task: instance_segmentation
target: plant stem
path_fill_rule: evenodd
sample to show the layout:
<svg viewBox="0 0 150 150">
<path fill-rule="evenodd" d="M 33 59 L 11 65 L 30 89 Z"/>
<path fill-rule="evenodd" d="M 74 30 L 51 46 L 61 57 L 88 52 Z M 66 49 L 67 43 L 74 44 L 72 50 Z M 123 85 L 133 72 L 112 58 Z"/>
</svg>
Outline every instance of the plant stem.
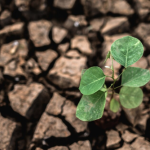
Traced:
<svg viewBox="0 0 150 150">
<path fill-rule="evenodd" d="M 120 86 L 113 88 L 116 89 L 122 86 L 121 84 Z"/>
<path fill-rule="evenodd" d="M 111 54 L 112 66 L 111 65 L 112 73 L 112 78 L 114 82 L 111 84 L 110 89 L 113 85 L 111 98 L 110 100 L 112 100 L 114 96 L 115 90 L 114 89 L 114 85 L 116 81 L 114 78 L 114 71 L 113 60 L 113 56 Z"/>
<path fill-rule="evenodd" d="M 125 70 L 125 68 L 120 75 L 114 80 L 117 81 L 118 79 L 122 74 Z"/>
<path fill-rule="evenodd" d="M 113 99 L 115 91 L 114 88 L 115 81 L 114 81 L 112 93 L 111 100 Z"/>
<path fill-rule="evenodd" d="M 113 86 L 113 82 L 111 85 L 107 90 L 107 91 Z"/>
<path fill-rule="evenodd" d="M 113 81 L 114 79 L 114 69 L 113 62 L 113 58 L 111 54 L 112 65 L 111 68 L 113 72 L 112 75 Z"/>
<path fill-rule="evenodd" d="M 106 74 L 106 78 L 107 77 L 113 78 L 111 76 L 107 76 Z"/>
<path fill-rule="evenodd" d="M 111 85 L 107 90 L 108 91 L 112 86 L 112 92 L 110 101 L 111 100 L 112 100 L 114 96 L 115 92 L 115 88 L 116 89 L 122 86 L 123 85 L 117 86 L 119 87 L 114 87 L 115 83 L 125 70 L 125 68 L 120 75 L 115 79 L 114 78 L 114 72 L 113 59 L 112 55 L 111 54 L 112 66 L 111 65 L 112 73 L 112 77 L 111 78 L 113 79 L 113 83 Z M 106 76 L 109 77 L 111 76 Z"/>
</svg>

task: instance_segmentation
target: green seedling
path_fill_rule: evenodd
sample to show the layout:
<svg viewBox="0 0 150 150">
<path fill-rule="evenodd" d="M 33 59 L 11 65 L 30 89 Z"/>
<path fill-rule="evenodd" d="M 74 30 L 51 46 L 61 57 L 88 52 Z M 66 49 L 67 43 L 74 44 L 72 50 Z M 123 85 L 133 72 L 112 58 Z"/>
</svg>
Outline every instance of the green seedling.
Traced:
<svg viewBox="0 0 150 150">
<path fill-rule="evenodd" d="M 121 105 L 125 108 L 129 109 L 138 107 L 141 103 L 143 99 L 143 93 L 140 87 L 146 84 L 150 79 L 150 74 L 149 70 L 139 68 L 135 67 L 129 67 L 136 62 L 142 57 L 144 50 L 142 43 L 137 39 L 131 36 L 126 36 L 117 40 L 111 45 L 111 49 L 108 53 L 106 57 L 105 62 L 109 59 L 111 58 L 112 62 L 111 66 L 106 68 L 113 70 L 112 71 L 112 76 L 108 76 L 113 79 L 113 83 L 107 88 L 105 84 L 105 77 L 109 77 L 104 74 L 102 69 L 101 68 L 97 66 L 91 67 L 89 69 L 85 69 L 82 71 L 82 75 L 79 88 L 80 91 L 83 95 L 77 107 L 76 114 L 77 118 L 78 118 L 83 121 L 91 121 L 99 119 L 102 117 L 104 111 L 106 100 L 108 90 L 111 91 L 110 110 L 114 112 L 116 112 L 120 109 L 120 105 Z M 121 64 L 124 68 L 122 72 L 118 77 L 116 80 L 114 77 L 114 73 L 113 60 L 114 60 Z M 119 88 L 121 87 L 119 94 L 119 97 L 120 101 L 119 101 L 114 98 L 115 92 L 116 94 L 115 89 Z M 116 81 L 122 76 L 121 82 L 121 86 L 116 87 L 115 86 Z"/>
</svg>

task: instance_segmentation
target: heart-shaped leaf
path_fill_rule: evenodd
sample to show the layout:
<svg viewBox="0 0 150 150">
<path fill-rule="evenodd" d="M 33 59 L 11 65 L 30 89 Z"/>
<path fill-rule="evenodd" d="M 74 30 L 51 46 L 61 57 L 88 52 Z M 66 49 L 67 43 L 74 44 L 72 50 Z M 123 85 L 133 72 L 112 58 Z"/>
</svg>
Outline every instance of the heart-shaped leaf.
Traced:
<svg viewBox="0 0 150 150">
<path fill-rule="evenodd" d="M 150 77 L 150 71 L 146 69 L 139 68 L 133 67 L 129 67 L 123 72 L 122 79 L 122 85 L 124 86 L 135 87 L 139 87 L 145 85 L 148 81 L 149 83 Z"/>
<path fill-rule="evenodd" d="M 137 39 L 131 36 L 126 36 L 124 37 L 119 39 L 114 42 L 111 46 L 111 53 L 114 59 L 119 63 L 126 68 L 131 65 L 133 64 L 141 58 L 143 54 L 144 50 L 142 43 Z"/>
<path fill-rule="evenodd" d="M 101 68 L 97 67 L 92 67 L 88 69 L 84 72 L 84 73 L 81 78 L 81 80 L 79 88 L 80 92 L 84 95 L 90 95 L 98 91 L 103 85 L 105 81 L 105 76 Z"/>
<path fill-rule="evenodd" d="M 105 105 L 106 100 L 105 97 L 105 92 L 99 91 L 97 91 L 97 92 L 91 95 L 83 95 L 77 107 L 76 113 L 76 117 L 83 121 L 91 121 L 96 120 L 102 117 Z"/>
<path fill-rule="evenodd" d="M 122 106 L 129 109 L 138 107 L 141 103 L 143 99 L 143 94 L 142 90 L 138 87 L 122 87 L 119 94 L 120 98 L 120 102 Z"/>
<path fill-rule="evenodd" d="M 120 105 L 118 101 L 114 99 L 112 99 L 110 103 L 110 110 L 115 113 L 118 112 L 118 111 L 120 107 Z"/>
</svg>

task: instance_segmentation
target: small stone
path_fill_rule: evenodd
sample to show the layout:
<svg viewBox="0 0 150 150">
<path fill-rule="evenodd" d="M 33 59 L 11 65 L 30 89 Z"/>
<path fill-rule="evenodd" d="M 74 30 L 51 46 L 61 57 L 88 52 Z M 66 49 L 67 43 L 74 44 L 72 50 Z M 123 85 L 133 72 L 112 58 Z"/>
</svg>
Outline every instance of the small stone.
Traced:
<svg viewBox="0 0 150 150">
<path fill-rule="evenodd" d="M 148 15 L 150 12 L 150 1 L 148 0 L 134 0 L 133 3 L 134 1 L 135 10 L 138 15 L 139 15 L 140 19 L 145 19 Z"/>
<path fill-rule="evenodd" d="M 56 60 L 54 67 L 49 71 L 48 78 L 51 82 L 63 89 L 74 87 L 78 87 L 80 82 L 81 74 L 82 69 L 86 68 L 86 64 L 87 58 L 85 57 L 81 57 L 77 59 L 75 58 L 70 59 L 63 56 Z"/>
<path fill-rule="evenodd" d="M 136 150 L 140 149 L 138 150 L 149 150 L 150 148 L 150 142 L 149 142 L 145 140 L 144 141 L 144 137 L 138 137 L 131 145 L 131 147 L 136 149 Z"/>
<path fill-rule="evenodd" d="M 38 124 L 34 133 L 32 141 L 36 141 L 38 139 L 44 139 L 52 137 L 50 136 L 59 137 L 66 137 L 70 136 L 70 132 L 67 130 L 67 126 L 62 122 L 62 120 L 56 117 L 50 116 L 45 113 L 44 112 Z"/>
<path fill-rule="evenodd" d="M 63 9 L 72 9 L 76 1 L 77 0 L 54 0 L 54 7 L 57 7 Z"/>
<path fill-rule="evenodd" d="M 34 150 L 32 149 L 37 150 L 43 150 L 39 147 L 36 147 L 34 143 L 30 143 L 29 148 L 28 146 L 28 150 Z"/>
<path fill-rule="evenodd" d="M 96 0 L 92 1 L 94 0 L 87 0 L 89 1 L 85 0 L 81 0 L 81 2 L 83 6 L 84 10 L 84 14 L 88 17 L 94 16 L 99 14 L 101 13 L 105 14 L 108 13 L 111 7 L 112 2 L 108 0 L 102 1 Z"/>
<path fill-rule="evenodd" d="M 121 140 L 120 136 L 119 138 L 119 133 L 118 132 L 114 130 L 111 130 L 106 132 L 107 136 L 107 140 L 106 147 L 108 148 L 112 148 L 113 146 L 113 148 L 117 146 L 115 145 L 118 145 Z"/>
<path fill-rule="evenodd" d="M 10 11 L 6 10 L 5 10 L 1 13 L 0 18 L 1 21 L 6 19 L 11 16 L 11 15 Z"/>
<path fill-rule="evenodd" d="M 45 10 L 47 6 L 46 0 L 31 0 L 30 3 L 31 9 L 33 9 L 39 12 L 41 12 Z"/>
<path fill-rule="evenodd" d="M 150 64 L 150 55 L 147 56 L 148 64 Z"/>
<path fill-rule="evenodd" d="M 149 114 L 145 114 L 141 116 L 140 119 L 137 124 L 138 125 L 140 126 L 141 130 L 146 131 L 146 127 L 147 121 L 149 117 Z"/>
<path fill-rule="evenodd" d="M 64 55 L 68 49 L 69 47 L 69 43 L 65 43 L 63 44 L 59 44 L 58 48 L 58 52 L 59 51 L 61 55 Z"/>
<path fill-rule="evenodd" d="M 65 146 L 57 146 L 53 147 L 46 150 L 70 150 Z"/>
<path fill-rule="evenodd" d="M 80 133 L 81 132 L 85 131 L 87 127 L 87 122 L 84 122 L 80 120 L 76 117 L 76 107 L 74 103 L 69 100 L 66 100 L 64 105 L 63 107 L 62 116 L 65 116 L 66 121 L 67 121 L 75 128 L 76 132 Z"/>
<path fill-rule="evenodd" d="M 57 115 L 61 114 L 62 110 L 62 107 L 66 99 L 57 93 L 54 93 L 52 98 L 47 106 L 46 111 L 48 114 Z"/>
<path fill-rule="evenodd" d="M 63 28 L 57 27 L 53 27 L 52 32 L 52 37 L 54 42 L 58 44 L 59 43 L 67 36 L 67 30 Z"/>
<path fill-rule="evenodd" d="M 79 27 L 80 23 L 79 22 L 75 22 L 74 25 L 75 27 Z"/>
<path fill-rule="evenodd" d="M 100 44 L 101 46 L 103 42 L 101 42 L 103 41 L 99 39 L 99 37 L 98 32 L 88 31 L 88 34 L 87 32 L 88 36 L 87 34 L 89 40 L 91 44 L 92 50 L 93 48 L 93 54 L 92 52 L 91 58 L 92 58 L 96 59 L 94 57 L 97 55 L 98 58 L 102 58 L 100 57 L 102 56 L 99 57 L 97 54 L 97 51 L 98 53 L 101 49 L 101 48 Z M 91 66 L 94 64 L 90 64 Z"/>
<path fill-rule="evenodd" d="M 129 27 L 129 23 L 127 17 L 110 17 L 112 18 L 108 18 L 108 20 L 107 20 L 105 25 L 104 26 L 101 30 L 101 34 L 104 35 L 108 34 L 121 33 L 127 31 L 128 31 Z"/>
<path fill-rule="evenodd" d="M 150 80 L 145 86 L 147 91 L 150 91 Z M 150 64 L 150 55 L 148 55 L 147 60 L 148 60 L 148 64 Z M 150 70 L 150 66 L 148 69 Z M 148 100 L 149 102 L 149 97 Z"/>
<path fill-rule="evenodd" d="M 122 147 L 116 150 L 133 150 L 133 148 L 130 148 L 132 147 L 128 144 L 124 143 Z"/>
<path fill-rule="evenodd" d="M 28 73 L 32 73 L 36 75 L 37 75 L 41 74 L 41 70 L 39 68 L 37 63 L 36 62 L 33 58 L 31 58 L 26 62 L 25 66 L 27 74 Z"/>
<path fill-rule="evenodd" d="M 29 9 L 30 0 L 15 0 L 15 4 L 19 11 L 25 11 Z"/>
<path fill-rule="evenodd" d="M 71 48 L 74 49 L 76 48 L 80 50 L 83 54 L 87 55 L 91 55 L 92 53 L 92 51 L 90 43 L 87 38 L 87 37 L 82 35 L 78 35 L 74 37 L 71 41 Z"/>
<path fill-rule="evenodd" d="M 94 18 L 96 19 L 92 19 L 90 22 L 90 24 L 92 28 L 92 30 L 97 32 L 98 31 L 99 31 L 104 24 L 104 18 Z"/>
<path fill-rule="evenodd" d="M 15 0 L 18 1 L 18 4 L 16 4 L 19 12 L 21 13 L 23 18 L 29 22 L 30 21 L 35 20 L 39 20 L 39 18 L 43 18 L 46 14 L 47 13 L 48 13 L 46 8 L 47 8 L 48 5 L 46 4 L 46 0 Z"/>
<path fill-rule="evenodd" d="M 4 28 L 0 30 L 0 38 L 4 38 L 0 40 L 0 44 L 1 43 L 5 40 L 5 38 L 10 36 L 14 37 L 12 36 L 22 37 L 24 32 L 24 23 L 23 22 L 20 22 L 16 23 L 12 25 L 5 26 Z"/>
<path fill-rule="evenodd" d="M 138 35 L 136 36 L 143 40 L 144 45 L 149 48 L 150 48 L 150 29 L 149 31 L 150 27 L 150 22 L 149 24 L 147 23 L 140 23 L 135 30 L 135 34 Z"/>
<path fill-rule="evenodd" d="M 10 11 L 6 10 L 5 10 L 1 13 L 0 18 L 0 24 L 1 26 L 5 26 L 9 24 L 10 22 L 11 24 L 11 15 Z"/>
<path fill-rule="evenodd" d="M 149 101 L 149 97 L 145 95 L 144 94 L 143 101 L 144 103 L 148 103 Z M 143 115 L 143 112 L 142 113 Z M 146 111 L 146 113 L 147 113 L 147 112 Z"/>
<path fill-rule="evenodd" d="M 126 0 L 113 0 L 113 1 L 110 11 L 115 14 L 125 15 L 128 16 L 133 14 L 134 12 L 134 11 L 131 7 L 127 2 Z"/>
<path fill-rule="evenodd" d="M 0 107 L 3 106 L 7 105 L 6 104 L 5 99 L 5 94 L 3 90 L 0 90 Z M 1 79 L 1 78 L 0 77 L 0 79 Z"/>
<path fill-rule="evenodd" d="M 150 91 L 150 80 L 145 86 L 147 91 Z M 149 70 L 150 70 L 150 69 L 149 68 Z"/>
<path fill-rule="evenodd" d="M 49 92 L 52 93 L 53 93 L 58 90 L 56 90 L 56 87 L 55 87 L 49 83 L 48 82 L 44 76 L 39 78 L 39 82 L 43 84 L 48 90 L 49 88 Z"/>
<path fill-rule="evenodd" d="M 27 74 L 26 74 L 21 66 L 21 61 L 17 59 L 11 61 L 6 65 L 5 66 L 3 74 L 13 78 L 17 76 L 22 76 L 26 78 L 27 78 Z"/>
<path fill-rule="evenodd" d="M 21 40 L 14 41 L 7 44 L 3 44 L 1 48 L 0 63 L 1 66 L 5 66 L 10 60 L 18 57 L 22 57 L 23 59 L 27 58 L 28 54 L 28 50 L 27 41 L 25 39 L 21 39 Z"/>
<path fill-rule="evenodd" d="M 56 59 L 58 55 L 54 50 L 49 49 L 45 51 L 40 51 L 35 53 L 38 60 L 39 64 L 43 71 L 46 71 L 52 62 Z"/>
<path fill-rule="evenodd" d="M 122 123 L 121 123 L 117 125 L 116 128 L 116 129 L 122 133 L 124 132 L 124 130 L 128 128 L 128 126 Z"/>
<path fill-rule="evenodd" d="M 90 143 L 87 139 L 86 141 L 78 141 L 77 143 L 73 143 L 73 144 L 69 146 L 70 150 L 92 150 Z"/>
<path fill-rule="evenodd" d="M 73 27 L 80 27 L 78 26 L 83 27 L 87 26 L 88 23 L 87 22 L 84 15 L 79 15 L 75 16 L 73 15 L 69 15 L 64 25 L 64 27 L 68 29 L 68 30 L 72 30 Z"/>
<path fill-rule="evenodd" d="M 43 149 L 38 147 L 34 150 L 43 150 Z"/>
<path fill-rule="evenodd" d="M 13 109 L 20 114 L 28 119 L 38 119 L 40 116 L 45 106 L 49 101 L 50 97 L 48 92 L 46 88 L 41 84 L 36 83 L 32 83 L 28 86 L 26 85 L 22 85 L 16 84 L 13 91 L 9 92 L 8 96 L 9 96 L 10 103 Z"/>
<path fill-rule="evenodd" d="M 132 65 L 130 66 L 133 67 L 138 67 L 144 69 L 146 69 L 148 66 L 148 62 L 146 58 L 144 57 L 141 58 L 136 62 Z"/>
<path fill-rule="evenodd" d="M 140 118 L 142 110 L 141 107 L 141 105 L 136 108 L 131 109 L 127 109 L 123 107 L 123 110 L 128 121 L 134 126 L 137 124 Z"/>
<path fill-rule="evenodd" d="M 30 38 L 31 39 L 35 46 L 36 47 L 40 47 L 48 45 L 52 42 L 51 41 L 49 38 L 49 33 L 51 29 L 52 25 L 53 24 L 49 21 L 45 20 L 40 20 L 38 21 L 33 21 L 29 23 L 28 27 Z"/>
<path fill-rule="evenodd" d="M 71 91 L 67 90 L 69 91 L 65 91 L 66 96 L 69 100 L 71 97 L 71 101 L 72 100 L 80 99 L 82 95 L 80 92 L 81 91 Z"/>
<path fill-rule="evenodd" d="M 137 136 L 138 138 L 138 135 L 130 132 L 127 130 L 125 130 L 125 132 L 122 136 L 122 137 L 125 142 L 129 142 L 133 141 Z"/>
<path fill-rule="evenodd" d="M 66 56 L 70 58 L 80 58 L 81 56 L 78 51 L 74 50 L 70 50 L 66 53 L 65 57 Z"/>
<path fill-rule="evenodd" d="M 20 131 L 21 127 L 17 125 L 18 124 L 6 118 L 3 118 L 0 114 L 0 149 L 3 150 L 11 150 L 18 149 L 17 144 L 18 146 L 18 138 L 21 138 L 21 135 L 19 129 Z"/>
<path fill-rule="evenodd" d="M 0 30 L 0 34 L 1 38 L 3 36 L 10 35 L 14 36 L 12 35 L 21 35 L 23 33 L 24 29 L 24 23 L 22 22 L 18 22 L 20 23 L 16 23 L 12 25 L 9 25 Z"/>
</svg>

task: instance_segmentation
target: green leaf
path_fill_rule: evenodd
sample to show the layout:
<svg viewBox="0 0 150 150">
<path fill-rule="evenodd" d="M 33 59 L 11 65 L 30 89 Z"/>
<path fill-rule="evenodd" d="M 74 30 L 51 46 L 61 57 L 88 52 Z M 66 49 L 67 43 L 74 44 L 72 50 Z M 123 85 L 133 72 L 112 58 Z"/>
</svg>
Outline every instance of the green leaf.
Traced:
<svg viewBox="0 0 150 150">
<path fill-rule="evenodd" d="M 107 88 L 106 84 L 104 84 L 100 90 L 100 91 L 105 92 L 105 98 L 107 98 L 107 93 L 108 95 Z"/>
<path fill-rule="evenodd" d="M 120 98 L 120 102 L 122 106 L 129 109 L 138 107 L 141 103 L 143 99 L 143 94 L 142 90 L 138 87 L 122 87 L 119 94 Z"/>
<path fill-rule="evenodd" d="M 91 121 L 96 120 L 102 117 L 105 105 L 106 100 L 105 97 L 105 93 L 101 91 L 97 91 L 97 92 L 91 95 L 83 95 L 77 107 L 76 113 L 76 117 L 83 121 Z"/>
<path fill-rule="evenodd" d="M 129 67 L 123 72 L 122 77 L 122 85 L 124 86 L 135 87 L 139 87 L 145 85 L 148 81 L 149 83 L 150 77 L 150 71 L 146 69 L 139 68 L 133 67 Z"/>
<path fill-rule="evenodd" d="M 80 85 L 79 88 L 80 92 L 84 95 L 90 95 L 98 91 L 103 85 L 105 81 L 105 76 L 101 68 L 97 67 L 92 67 L 88 69 L 87 69 L 83 75 L 81 79 Z"/>
<path fill-rule="evenodd" d="M 118 101 L 114 99 L 112 99 L 110 103 L 110 110 L 115 113 L 118 112 L 118 111 L 120 107 L 120 105 Z"/>
<path fill-rule="evenodd" d="M 131 36 L 126 36 L 124 37 L 119 39 L 114 42 L 111 46 L 111 53 L 114 59 L 119 63 L 126 68 L 131 65 L 133 64 L 141 58 L 143 54 L 144 50 L 142 43 L 137 39 Z"/>
<path fill-rule="evenodd" d="M 101 91 L 105 92 L 106 90 L 107 92 L 107 87 L 105 83 L 100 90 Z"/>
<path fill-rule="evenodd" d="M 107 60 L 108 59 L 110 58 L 110 50 L 107 54 L 107 55 L 104 62 L 105 64 Z"/>
</svg>

